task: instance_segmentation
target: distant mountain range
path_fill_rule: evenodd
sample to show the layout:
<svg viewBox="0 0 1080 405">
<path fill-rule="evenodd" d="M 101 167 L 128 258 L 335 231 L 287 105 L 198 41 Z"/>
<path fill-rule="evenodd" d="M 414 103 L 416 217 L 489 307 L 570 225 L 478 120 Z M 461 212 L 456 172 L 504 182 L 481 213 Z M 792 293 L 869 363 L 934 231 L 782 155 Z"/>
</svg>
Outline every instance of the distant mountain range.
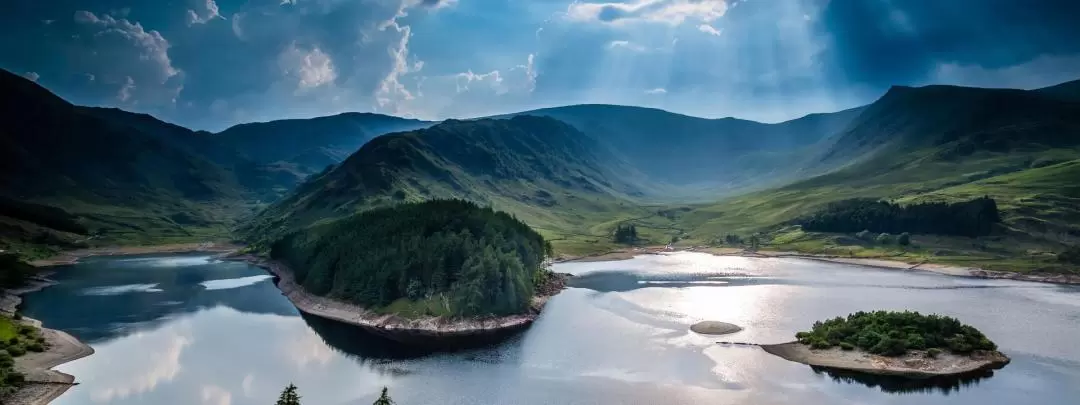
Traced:
<svg viewBox="0 0 1080 405">
<path fill-rule="evenodd" d="M 274 235 L 376 206 L 434 198 L 465 198 L 507 210 L 556 239 L 595 241 L 621 221 L 638 221 L 643 232 L 705 239 L 728 229 L 750 230 L 780 223 L 825 202 L 852 194 L 896 198 L 920 195 L 1004 174 L 1077 160 L 1080 141 L 1080 80 L 1034 91 L 945 86 L 895 87 L 869 106 L 771 124 L 735 119 L 700 119 L 655 109 L 608 105 L 580 105 L 543 109 L 490 118 L 437 123 L 366 113 L 238 125 L 216 134 L 188 129 L 139 113 L 71 105 L 34 83 L 6 71 L 0 73 L 0 111 L 4 120 L 0 194 L 0 242 L 9 247 L 101 241 L 198 239 L 226 235 L 238 224 L 249 239 Z M 41 211 L 63 220 L 41 220 Z"/>
</svg>

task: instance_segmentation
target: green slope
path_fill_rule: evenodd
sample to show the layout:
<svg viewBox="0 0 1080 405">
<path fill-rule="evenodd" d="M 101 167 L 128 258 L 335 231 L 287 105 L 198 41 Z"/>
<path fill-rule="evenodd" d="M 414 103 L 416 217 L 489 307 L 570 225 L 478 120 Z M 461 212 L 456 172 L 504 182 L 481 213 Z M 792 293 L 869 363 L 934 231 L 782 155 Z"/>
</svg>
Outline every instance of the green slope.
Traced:
<svg viewBox="0 0 1080 405">
<path fill-rule="evenodd" d="M 34 251 L 34 247 L 44 245 L 69 246 L 87 242 L 127 242 L 191 240 L 224 235 L 227 222 L 240 210 L 246 193 L 237 183 L 232 173 L 206 158 L 176 147 L 159 137 L 148 135 L 129 125 L 118 124 L 60 99 L 36 84 L 6 71 L 0 71 L 0 140 L 0 197 L 9 202 L 0 216 L 0 249 Z M 58 216 L 61 223 L 76 222 L 80 228 L 56 227 L 57 221 L 43 220 L 43 216 Z"/>
<path fill-rule="evenodd" d="M 477 202 L 511 213 L 542 232 L 556 244 L 572 251 L 587 242 L 606 243 L 608 230 L 593 228 L 603 223 L 623 218 L 656 216 L 654 212 L 635 203 L 637 198 L 659 192 L 635 170 L 596 142 L 568 125 L 547 117 L 520 116 L 505 120 L 448 121 L 428 129 L 382 136 L 372 140 L 338 166 L 315 177 L 291 195 L 261 212 L 244 230 L 245 234 L 258 238 L 268 238 L 327 219 L 339 217 L 370 208 L 433 198 L 459 198 Z"/>
<path fill-rule="evenodd" d="M 524 112 L 519 114 L 550 116 L 570 124 L 609 147 L 639 170 L 659 182 L 672 185 L 691 186 L 679 188 L 683 196 L 712 196 L 778 185 L 804 177 L 797 169 L 802 167 L 807 153 L 816 143 L 846 127 L 861 109 L 854 109 L 828 114 L 814 114 L 778 124 L 768 124 L 731 118 L 705 119 L 677 114 L 657 109 L 611 105 L 575 105 Z"/>
<path fill-rule="evenodd" d="M 1080 241 L 1080 219 L 1077 215 L 1077 187 L 1080 177 L 1076 159 L 1080 158 L 1080 104 L 1034 92 L 933 86 L 925 88 L 896 89 L 865 109 L 849 128 L 828 141 L 832 145 L 821 154 L 823 161 L 851 162 L 832 172 L 778 188 L 730 198 L 715 204 L 704 204 L 682 217 L 679 225 L 690 230 L 693 241 L 710 241 L 725 233 L 747 234 L 763 232 L 773 248 L 847 255 L 902 254 L 917 260 L 968 263 L 1009 270 L 1025 270 L 1055 268 L 1048 260 L 1054 253 Z M 848 236 L 807 233 L 789 225 L 794 220 L 822 208 L 830 202 L 859 197 L 879 198 L 907 202 L 969 199 L 985 195 L 998 199 L 1005 222 L 994 236 L 978 239 L 916 235 L 916 247 L 905 249 L 868 245 Z"/>
</svg>

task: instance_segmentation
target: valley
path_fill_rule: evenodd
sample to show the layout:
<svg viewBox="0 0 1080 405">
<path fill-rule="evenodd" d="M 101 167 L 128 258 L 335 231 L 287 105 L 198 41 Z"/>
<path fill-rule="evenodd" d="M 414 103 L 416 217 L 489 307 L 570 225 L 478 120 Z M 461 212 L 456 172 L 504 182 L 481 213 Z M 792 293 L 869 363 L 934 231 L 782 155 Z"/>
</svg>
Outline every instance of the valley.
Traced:
<svg viewBox="0 0 1080 405">
<path fill-rule="evenodd" d="M 617 226 L 633 224 L 639 230 L 634 246 L 662 245 L 758 249 L 950 264 L 1009 271 L 1076 272 L 1076 264 L 1059 260 L 1057 255 L 1080 241 L 1080 113 L 1074 82 L 1032 91 L 945 86 L 895 87 L 869 106 L 771 124 L 734 119 L 701 119 L 654 109 L 608 105 L 565 106 L 494 117 L 436 123 L 367 113 L 238 125 L 215 134 L 185 128 L 122 110 L 73 106 L 24 78 L 3 72 L 3 115 L 20 124 L 5 129 L 5 182 L 0 190 L 0 248 L 30 260 L 75 248 L 197 242 L 242 242 L 259 252 L 285 234 L 375 208 L 434 199 L 464 199 L 510 213 L 541 233 L 563 258 L 630 248 L 612 237 Z M 913 233 L 910 245 L 882 244 L 847 234 L 808 232 L 797 225 L 798 220 L 824 209 L 828 204 L 854 198 L 881 199 L 901 204 L 968 200 L 985 195 L 994 199 L 1001 211 L 1001 221 L 989 235 L 976 238 Z"/>
</svg>

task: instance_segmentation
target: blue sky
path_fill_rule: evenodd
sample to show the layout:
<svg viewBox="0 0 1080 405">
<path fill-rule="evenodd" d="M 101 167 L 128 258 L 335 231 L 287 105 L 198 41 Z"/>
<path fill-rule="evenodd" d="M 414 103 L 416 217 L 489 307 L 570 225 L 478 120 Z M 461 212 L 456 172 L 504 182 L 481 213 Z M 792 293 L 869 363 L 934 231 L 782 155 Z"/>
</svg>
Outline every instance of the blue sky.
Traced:
<svg viewBox="0 0 1080 405">
<path fill-rule="evenodd" d="M 197 129 L 219 130 L 241 122 L 324 115 L 348 111 L 369 111 L 427 119 L 473 117 L 563 104 L 604 103 L 650 106 L 702 117 L 735 117 L 774 122 L 816 112 L 834 111 L 871 102 L 891 85 L 955 84 L 994 87 L 1034 88 L 1080 78 L 1080 1 L 1060 0 L 356 0 L 7 0 L 0 8 L 0 67 L 29 77 L 75 103 L 118 107 L 141 112 Z"/>
</svg>

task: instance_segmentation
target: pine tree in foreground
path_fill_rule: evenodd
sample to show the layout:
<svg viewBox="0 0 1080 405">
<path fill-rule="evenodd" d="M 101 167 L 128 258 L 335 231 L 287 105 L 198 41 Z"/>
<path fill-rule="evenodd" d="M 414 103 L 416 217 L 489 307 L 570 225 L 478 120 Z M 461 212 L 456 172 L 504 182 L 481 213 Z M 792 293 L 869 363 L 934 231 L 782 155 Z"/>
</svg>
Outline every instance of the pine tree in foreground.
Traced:
<svg viewBox="0 0 1080 405">
<path fill-rule="evenodd" d="M 384 387 L 379 398 L 372 405 L 395 405 L 394 401 L 389 397 L 388 392 L 388 388 Z"/>
<path fill-rule="evenodd" d="M 297 387 L 293 384 L 290 383 L 284 390 L 281 394 L 278 400 L 275 405 L 301 405 L 300 401 L 300 397 L 297 393 Z"/>
</svg>

